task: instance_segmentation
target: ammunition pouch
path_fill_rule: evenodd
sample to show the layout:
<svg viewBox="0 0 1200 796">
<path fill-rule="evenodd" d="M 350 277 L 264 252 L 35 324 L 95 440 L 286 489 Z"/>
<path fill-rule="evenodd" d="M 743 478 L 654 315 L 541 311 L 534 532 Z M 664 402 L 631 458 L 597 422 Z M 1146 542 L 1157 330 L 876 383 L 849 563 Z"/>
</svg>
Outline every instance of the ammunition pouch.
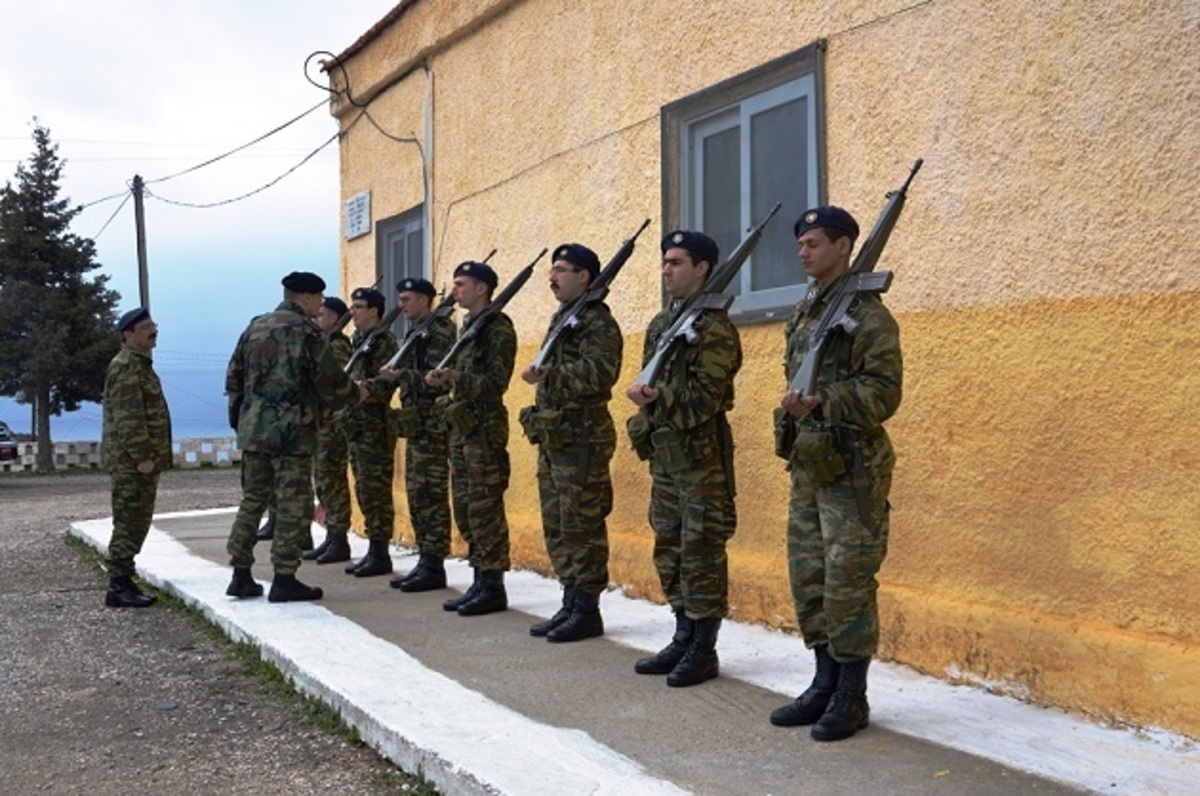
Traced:
<svg viewBox="0 0 1200 796">
<path fill-rule="evenodd" d="M 470 402 L 466 401 L 449 401 L 442 407 L 442 418 L 450 432 L 460 439 L 471 436 L 479 427 L 479 418 Z"/>
<path fill-rule="evenodd" d="M 793 419 L 782 406 L 774 409 L 774 424 L 775 454 L 782 459 L 790 461 L 796 438 L 796 427 Z"/>
<path fill-rule="evenodd" d="M 408 406 L 389 410 L 387 417 L 388 423 L 393 433 L 397 437 L 409 438 L 417 436 L 421 430 L 421 412 L 417 406 Z"/>
<path fill-rule="evenodd" d="M 519 412 L 519 421 L 531 443 L 541 445 L 548 451 L 563 451 L 570 447 L 575 437 L 575 430 L 569 421 L 568 412 L 545 409 L 530 405 Z"/>
<path fill-rule="evenodd" d="M 651 428 L 649 419 L 645 413 L 638 411 L 627 419 L 627 430 L 633 449 L 641 461 L 648 461 L 653 454 L 654 449 L 651 440 Z"/>
<path fill-rule="evenodd" d="M 834 433 L 828 430 L 800 429 L 795 431 L 795 439 L 792 450 L 792 462 L 803 471 L 814 484 L 830 484 L 850 471 L 846 458 L 838 449 Z"/>
</svg>

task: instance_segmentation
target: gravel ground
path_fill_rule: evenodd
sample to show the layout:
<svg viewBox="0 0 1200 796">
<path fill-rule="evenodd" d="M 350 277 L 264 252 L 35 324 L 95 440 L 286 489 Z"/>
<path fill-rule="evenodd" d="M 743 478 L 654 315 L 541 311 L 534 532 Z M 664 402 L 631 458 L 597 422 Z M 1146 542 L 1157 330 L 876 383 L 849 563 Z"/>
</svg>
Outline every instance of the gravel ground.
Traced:
<svg viewBox="0 0 1200 796">
<path fill-rule="evenodd" d="M 329 723 L 329 717 L 281 683 L 278 675 L 170 599 L 146 610 L 115 610 L 102 607 L 107 580 L 95 556 L 66 540 L 69 522 L 110 515 L 108 476 L 99 472 L 65 475 L 0 475 L 0 736 L 0 790 L 6 793 L 118 794 L 123 793 L 263 793 L 268 792 L 384 794 L 432 792 Z M 235 505 L 239 495 L 237 470 L 168 471 L 160 484 L 157 507 L 160 512 Z"/>
</svg>

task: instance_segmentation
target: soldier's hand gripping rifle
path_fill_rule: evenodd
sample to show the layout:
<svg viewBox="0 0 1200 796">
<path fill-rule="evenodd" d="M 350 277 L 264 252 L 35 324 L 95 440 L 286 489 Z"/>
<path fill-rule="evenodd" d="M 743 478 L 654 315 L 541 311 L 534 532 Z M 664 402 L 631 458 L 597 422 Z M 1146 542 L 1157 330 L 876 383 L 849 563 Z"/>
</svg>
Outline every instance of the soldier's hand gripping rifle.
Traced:
<svg viewBox="0 0 1200 796">
<path fill-rule="evenodd" d="M 673 350 L 684 341 L 694 342 L 698 335 L 695 326 L 706 310 L 727 310 L 735 298 L 722 293 L 760 242 L 764 228 L 782 206 L 777 202 L 766 216 L 747 236 L 723 264 L 712 270 L 702 290 L 687 300 L 678 313 L 674 322 L 659 336 L 654 353 L 633 383 L 653 387 Z"/>
<path fill-rule="evenodd" d="M 530 366 L 536 369 L 544 365 L 561 335 L 578 324 L 580 314 L 588 307 L 605 299 L 609 291 L 609 286 L 625 263 L 633 253 L 636 240 L 649 224 L 651 219 L 646 219 L 634 234 L 624 241 L 623 245 L 590 285 L 587 291 L 577 297 L 548 335 L 546 342 Z"/>
<path fill-rule="evenodd" d="M 436 321 L 450 315 L 454 309 L 455 301 L 452 296 L 447 295 L 431 313 L 421 320 L 404 341 L 397 352 L 383 367 L 387 369 L 395 369 L 399 363 L 403 361 L 407 354 L 414 349 L 417 342 L 427 337 Z M 481 262 L 486 263 L 498 251 L 494 248 Z"/>
<path fill-rule="evenodd" d="M 504 307 L 530 278 L 537 263 L 549 251 L 544 247 L 536 258 L 513 277 L 501 293 L 494 297 L 489 305 L 472 318 L 441 361 L 435 366 L 435 370 L 443 370 L 453 363 L 458 353 L 467 342 L 475 339 L 491 318 L 502 311 Z"/>
<path fill-rule="evenodd" d="M 874 272 L 875 267 L 905 204 L 908 187 L 923 163 L 923 159 L 917 159 L 903 185 L 897 190 L 886 193 L 888 201 L 833 297 L 810 335 L 808 350 L 801 366 L 789 384 L 788 392 L 799 391 L 802 399 L 815 394 L 822 353 L 834 330 L 840 328 L 851 334 L 858 324 L 848 313 L 859 294 L 884 293 L 889 289 L 893 275 L 890 271 Z"/>
</svg>

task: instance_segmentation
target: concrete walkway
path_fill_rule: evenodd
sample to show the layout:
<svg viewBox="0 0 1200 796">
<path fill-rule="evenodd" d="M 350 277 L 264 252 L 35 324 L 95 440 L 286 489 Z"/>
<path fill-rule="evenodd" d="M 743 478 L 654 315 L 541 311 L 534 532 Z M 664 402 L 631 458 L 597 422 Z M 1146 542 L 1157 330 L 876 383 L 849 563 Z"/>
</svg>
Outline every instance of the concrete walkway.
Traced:
<svg viewBox="0 0 1200 796">
<path fill-rule="evenodd" d="M 405 770 L 419 772 L 445 793 L 587 794 L 1012 793 L 1200 793 L 1200 747 L 1178 735 L 1108 729 L 1062 713 L 935 680 L 893 665 L 873 665 L 871 677 L 872 726 L 846 742 L 818 744 L 802 729 L 779 729 L 766 722 L 769 711 L 791 699 L 811 679 L 811 656 L 797 637 L 727 621 L 719 642 L 723 676 L 696 688 L 669 689 L 662 678 L 634 675 L 633 660 L 665 644 L 674 626 L 666 608 L 611 592 L 602 599 L 607 635 L 580 643 L 554 644 L 528 636 L 528 625 L 555 612 L 561 598 L 556 583 L 529 572 L 509 573 L 509 612 L 465 619 L 440 608 L 452 590 L 408 595 L 388 588 L 386 577 L 359 579 L 344 575 L 343 566 L 304 564 L 299 577 L 327 593 L 318 603 L 274 605 L 263 599 L 239 601 L 223 595 L 230 576 L 224 546 L 234 513 L 231 509 L 158 516 L 138 562 L 142 579 L 193 604 L 233 638 L 254 644 L 301 689 L 334 706 L 365 740 Z M 111 534 L 111 519 L 75 523 L 71 532 L 103 551 Z M 464 562 L 447 562 L 451 589 L 465 590 L 472 575 Z M 267 546 L 261 543 L 255 577 L 266 584 L 271 575 Z M 392 549 L 397 571 L 404 572 L 416 561 L 411 552 Z M 354 540 L 356 558 L 365 552 L 366 540 Z"/>
</svg>

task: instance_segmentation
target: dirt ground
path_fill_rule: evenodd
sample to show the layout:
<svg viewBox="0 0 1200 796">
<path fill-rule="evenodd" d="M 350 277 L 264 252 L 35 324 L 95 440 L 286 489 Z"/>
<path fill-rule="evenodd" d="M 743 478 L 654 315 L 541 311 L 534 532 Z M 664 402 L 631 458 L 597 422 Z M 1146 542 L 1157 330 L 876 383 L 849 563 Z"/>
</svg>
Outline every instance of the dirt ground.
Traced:
<svg viewBox="0 0 1200 796">
<path fill-rule="evenodd" d="M 61 475 L 0 475 L 0 738 L 1 789 L 6 793 L 103 794 L 136 793 L 262 793 L 271 792 L 388 794 L 433 792 L 353 740 L 346 729 L 329 728 L 328 716 L 281 683 L 277 675 L 172 600 L 145 610 L 119 610 L 102 607 L 107 579 L 94 555 L 67 540 L 69 522 L 111 515 L 107 474 L 93 472 Z M 236 505 L 239 494 L 237 470 L 168 471 L 160 484 L 157 512 Z"/>
</svg>

